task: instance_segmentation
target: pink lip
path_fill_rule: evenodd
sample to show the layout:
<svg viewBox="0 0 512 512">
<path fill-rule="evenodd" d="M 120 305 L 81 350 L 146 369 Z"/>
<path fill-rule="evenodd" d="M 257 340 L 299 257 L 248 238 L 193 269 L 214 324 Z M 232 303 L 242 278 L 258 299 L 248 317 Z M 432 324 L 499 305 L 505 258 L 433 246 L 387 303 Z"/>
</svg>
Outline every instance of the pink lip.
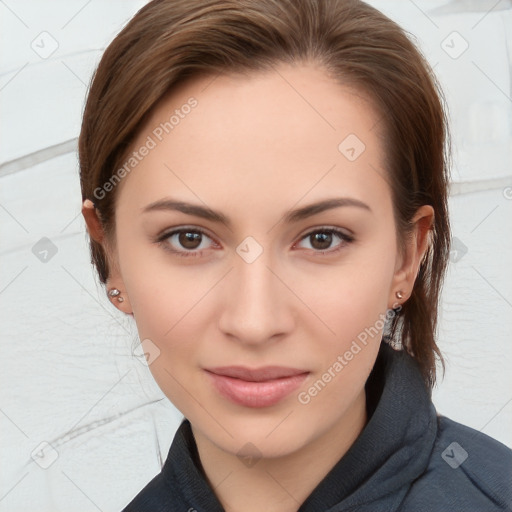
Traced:
<svg viewBox="0 0 512 512">
<path fill-rule="evenodd" d="M 255 369 L 251 369 L 239 366 L 229 366 L 206 369 L 206 373 L 212 380 L 214 386 L 222 395 L 237 404 L 249 407 L 267 407 L 277 403 L 301 385 L 309 373 L 308 371 L 285 367 L 271 366 Z"/>
</svg>

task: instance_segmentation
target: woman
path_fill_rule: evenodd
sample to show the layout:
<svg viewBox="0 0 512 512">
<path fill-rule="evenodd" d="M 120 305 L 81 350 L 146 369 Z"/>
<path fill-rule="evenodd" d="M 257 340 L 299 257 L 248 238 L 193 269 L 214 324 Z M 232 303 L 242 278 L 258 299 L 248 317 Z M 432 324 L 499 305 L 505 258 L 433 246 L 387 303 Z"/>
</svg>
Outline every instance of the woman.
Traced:
<svg viewBox="0 0 512 512">
<path fill-rule="evenodd" d="M 436 341 L 438 299 L 449 253 L 450 230 L 447 209 L 447 136 L 440 94 L 427 63 L 397 25 L 361 1 L 281 0 L 155 0 L 142 8 L 106 50 L 91 85 L 79 140 L 83 210 L 90 236 L 92 260 L 114 306 L 134 318 L 150 370 L 161 389 L 184 416 L 162 471 L 125 507 L 125 511 L 187 510 L 192 511 L 382 511 L 511 510 L 510 484 L 511 450 L 491 438 L 436 414 L 430 395 L 440 354 Z"/>
</svg>

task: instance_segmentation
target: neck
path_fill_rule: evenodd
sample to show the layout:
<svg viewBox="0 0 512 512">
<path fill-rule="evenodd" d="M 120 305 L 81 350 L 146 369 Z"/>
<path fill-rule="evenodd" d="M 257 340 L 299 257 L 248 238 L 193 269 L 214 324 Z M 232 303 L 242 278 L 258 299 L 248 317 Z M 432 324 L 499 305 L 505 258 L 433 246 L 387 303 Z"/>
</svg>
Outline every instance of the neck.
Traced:
<svg viewBox="0 0 512 512">
<path fill-rule="evenodd" d="M 243 467 L 236 454 L 224 451 L 192 427 L 202 466 L 209 484 L 226 512 L 260 512 L 264 510 L 268 512 L 295 512 L 338 461 L 345 454 L 364 428 L 367 420 L 364 389 L 340 421 L 322 435 L 293 452 L 281 457 L 259 459 L 257 463 L 249 467 Z"/>
</svg>

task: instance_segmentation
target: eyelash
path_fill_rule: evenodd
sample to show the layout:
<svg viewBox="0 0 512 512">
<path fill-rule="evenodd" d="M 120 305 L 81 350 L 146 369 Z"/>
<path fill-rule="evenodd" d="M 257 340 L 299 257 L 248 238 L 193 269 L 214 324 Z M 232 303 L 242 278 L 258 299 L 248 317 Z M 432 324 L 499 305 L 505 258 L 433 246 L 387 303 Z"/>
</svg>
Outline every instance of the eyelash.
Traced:
<svg viewBox="0 0 512 512">
<path fill-rule="evenodd" d="M 172 249 L 168 243 L 166 243 L 169 238 L 176 234 L 187 232 L 198 233 L 211 239 L 211 238 L 205 231 L 198 227 L 192 228 L 182 228 L 163 233 L 156 239 L 156 243 L 165 250 L 170 252 L 174 255 L 181 257 L 199 257 L 203 255 L 203 250 L 187 251 L 179 251 Z M 334 228 L 327 227 L 323 228 L 317 228 L 306 233 L 299 241 L 300 242 L 314 234 L 319 233 L 326 233 L 337 236 L 343 242 L 339 244 L 336 249 L 329 249 L 324 251 L 318 250 L 313 250 L 315 255 L 323 255 L 327 254 L 331 255 L 338 252 L 355 240 L 353 236 Z"/>
</svg>

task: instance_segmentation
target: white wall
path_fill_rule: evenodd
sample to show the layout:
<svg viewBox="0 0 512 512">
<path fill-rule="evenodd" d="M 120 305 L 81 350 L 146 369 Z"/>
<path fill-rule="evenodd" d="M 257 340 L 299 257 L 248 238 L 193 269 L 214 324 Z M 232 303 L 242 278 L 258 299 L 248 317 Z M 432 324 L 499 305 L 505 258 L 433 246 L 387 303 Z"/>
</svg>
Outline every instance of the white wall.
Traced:
<svg viewBox="0 0 512 512">
<path fill-rule="evenodd" d="M 111 307 L 94 278 L 89 262 L 84 225 L 81 217 L 76 145 L 86 87 L 103 49 L 145 0 L 88 1 L 84 0 L 3 0 L 0 4 L 0 35 L 2 42 L 0 69 L 0 305 L 2 314 L 0 378 L 2 392 L 0 406 L 0 511 L 119 511 L 159 470 L 181 417 L 155 385 L 146 367 L 130 355 L 130 345 L 137 335 L 134 327 Z M 453 1 L 393 1 L 373 0 L 374 4 L 413 33 L 439 76 L 446 91 L 451 112 L 455 147 L 454 181 L 450 203 L 456 247 L 443 296 L 440 344 L 447 361 L 447 375 L 434 394 L 439 412 L 482 431 L 512 447 L 512 351 L 510 347 L 512 295 L 511 237 L 512 183 L 512 101 L 511 97 L 512 9 L 510 1 Z M 44 442 L 41 458 L 30 456 Z"/>
</svg>

